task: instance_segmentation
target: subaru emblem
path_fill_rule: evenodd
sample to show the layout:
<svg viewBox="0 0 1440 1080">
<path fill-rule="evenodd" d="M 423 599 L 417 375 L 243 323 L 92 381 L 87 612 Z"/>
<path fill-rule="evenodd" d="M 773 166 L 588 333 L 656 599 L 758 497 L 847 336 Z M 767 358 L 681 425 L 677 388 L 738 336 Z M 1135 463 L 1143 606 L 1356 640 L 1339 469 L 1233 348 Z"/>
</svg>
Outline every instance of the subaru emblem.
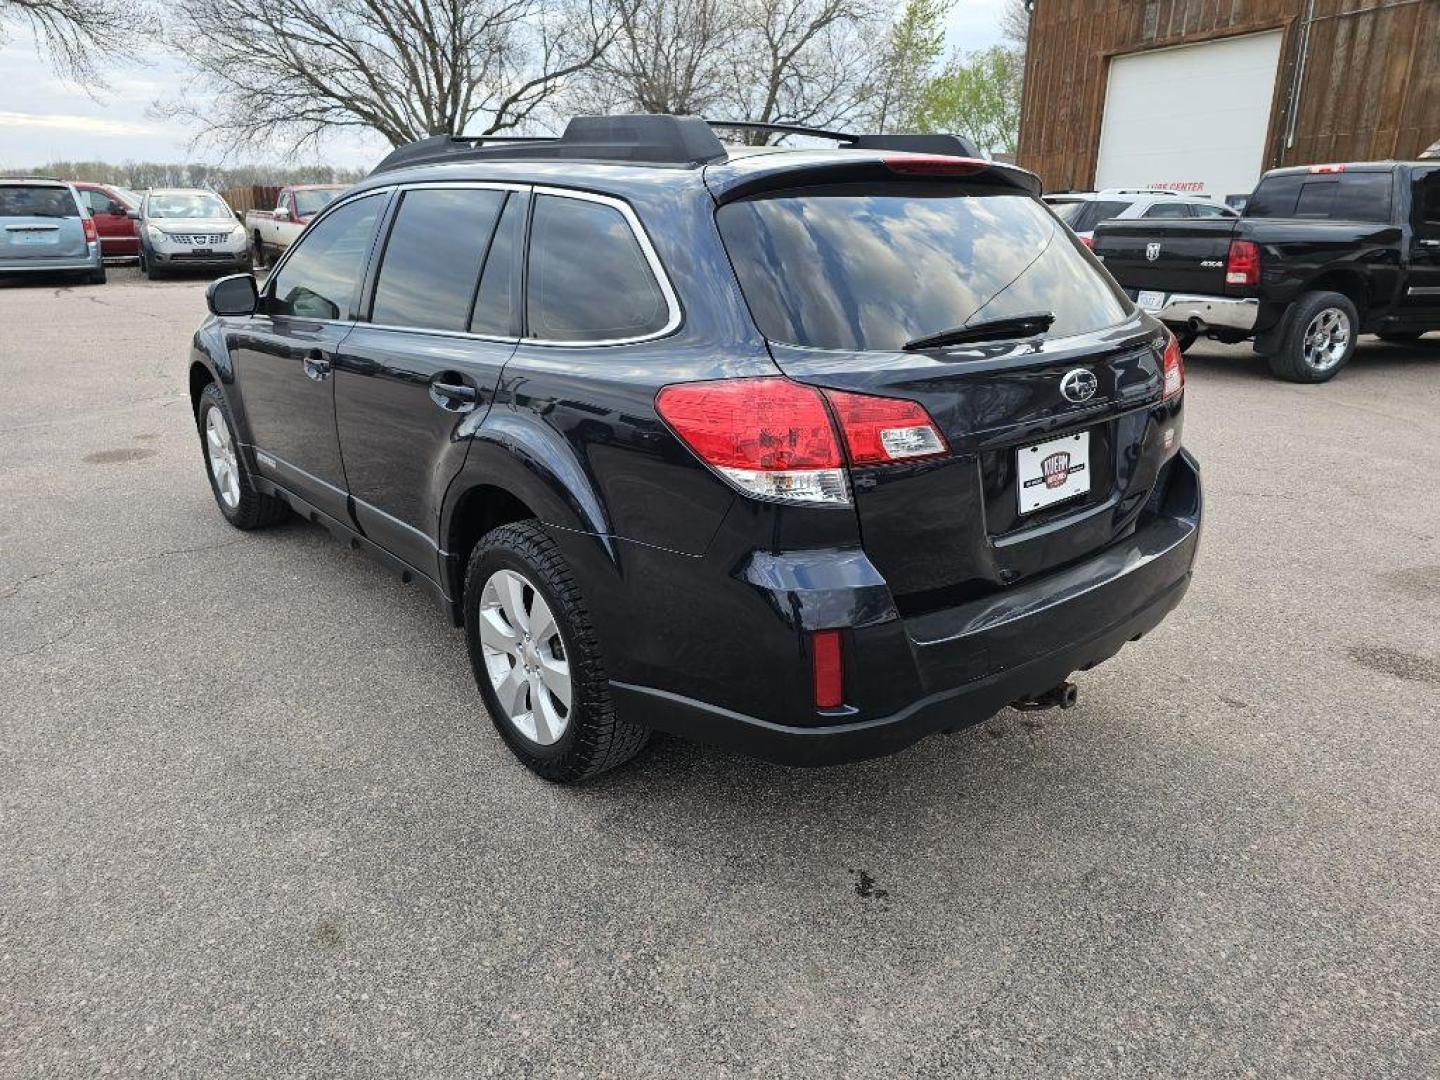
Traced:
<svg viewBox="0 0 1440 1080">
<path fill-rule="evenodd" d="M 1098 380 L 1094 373 L 1085 368 L 1076 368 L 1065 374 L 1060 382 L 1060 391 L 1067 400 L 1077 404 L 1087 401 L 1095 395 L 1098 389 Z"/>
</svg>

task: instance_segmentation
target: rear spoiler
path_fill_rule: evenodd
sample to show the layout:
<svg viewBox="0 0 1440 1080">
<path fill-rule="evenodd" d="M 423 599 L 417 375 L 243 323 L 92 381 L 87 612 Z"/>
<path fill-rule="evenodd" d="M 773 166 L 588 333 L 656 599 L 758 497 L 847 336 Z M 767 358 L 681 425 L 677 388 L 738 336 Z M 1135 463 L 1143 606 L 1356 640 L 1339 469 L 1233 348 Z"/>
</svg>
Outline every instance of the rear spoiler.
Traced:
<svg viewBox="0 0 1440 1080">
<path fill-rule="evenodd" d="M 725 164 L 708 166 L 705 179 L 718 203 L 745 198 L 767 191 L 816 184 L 881 182 L 928 179 L 995 186 L 1038 197 L 1044 189 L 1039 176 L 1016 166 L 976 158 L 927 153 L 882 151 L 862 156 L 842 151 L 820 151 L 811 153 L 786 153 L 742 160 L 743 168 Z"/>
</svg>

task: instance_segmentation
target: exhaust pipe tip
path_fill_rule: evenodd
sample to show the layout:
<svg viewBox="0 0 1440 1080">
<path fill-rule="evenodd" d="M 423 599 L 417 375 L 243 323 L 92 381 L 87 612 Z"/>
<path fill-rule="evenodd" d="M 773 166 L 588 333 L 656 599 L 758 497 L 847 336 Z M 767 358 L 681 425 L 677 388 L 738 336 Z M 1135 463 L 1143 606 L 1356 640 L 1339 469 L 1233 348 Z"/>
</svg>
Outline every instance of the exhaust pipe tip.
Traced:
<svg viewBox="0 0 1440 1080">
<path fill-rule="evenodd" d="M 1041 693 L 1017 700 L 1011 703 L 1011 707 L 1020 711 L 1038 711 L 1057 708 L 1064 710 L 1074 707 L 1078 701 L 1078 688 L 1076 684 L 1068 680 Z"/>
</svg>

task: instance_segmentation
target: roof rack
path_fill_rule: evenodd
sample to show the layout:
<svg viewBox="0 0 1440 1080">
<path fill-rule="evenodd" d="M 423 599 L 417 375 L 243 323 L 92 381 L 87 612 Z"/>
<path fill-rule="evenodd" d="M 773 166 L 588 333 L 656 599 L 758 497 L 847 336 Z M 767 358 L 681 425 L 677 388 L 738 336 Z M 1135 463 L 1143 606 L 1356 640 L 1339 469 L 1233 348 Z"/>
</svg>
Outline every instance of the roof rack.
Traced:
<svg viewBox="0 0 1440 1080">
<path fill-rule="evenodd" d="M 725 158 L 727 150 L 702 119 L 692 117 L 638 114 L 609 116 L 582 116 L 571 119 L 561 137 L 525 136 L 436 136 L 396 148 L 371 173 L 383 172 L 403 167 L 462 159 L 582 159 L 693 167 Z"/>
<path fill-rule="evenodd" d="M 582 116 L 571 119 L 560 137 L 500 135 L 438 135 L 396 148 L 372 170 L 372 174 L 406 167 L 460 160 L 580 159 L 691 167 L 725 159 L 728 152 L 711 128 L 731 129 L 802 135 L 838 142 L 857 149 L 889 150 L 977 158 L 982 156 L 973 144 L 959 135 L 906 133 L 874 134 L 841 132 L 801 125 L 744 121 L 709 121 L 694 117 L 635 114 L 610 116 Z"/>
<path fill-rule="evenodd" d="M 784 134 L 796 134 L 839 142 L 857 149 L 874 149 L 978 158 L 982 156 L 976 146 L 962 136 L 951 134 L 895 133 L 849 133 L 801 125 L 743 121 L 706 120 L 712 128 L 716 128 Z"/>
</svg>

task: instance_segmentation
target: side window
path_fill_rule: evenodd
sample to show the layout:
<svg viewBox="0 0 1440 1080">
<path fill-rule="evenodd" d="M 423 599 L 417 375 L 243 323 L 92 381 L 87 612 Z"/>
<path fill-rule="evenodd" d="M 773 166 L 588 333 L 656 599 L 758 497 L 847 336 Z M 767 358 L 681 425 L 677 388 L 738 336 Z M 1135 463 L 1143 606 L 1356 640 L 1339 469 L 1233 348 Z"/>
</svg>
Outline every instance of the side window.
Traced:
<svg viewBox="0 0 1440 1080">
<path fill-rule="evenodd" d="M 660 331 L 668 321 L 667 302 L 626 217 L 613 206 L 581 199 L 540 194 L 536 199 L 531 232 L 527 294 L 528 334 L 535 339 L 570 342 L 601 341 L 642 336 Z"/>
<path fill-rule="evenodd" d="M 1341 175 L 1331 215 L 1335 220 L 1387 223 L 1391 220 L 1392 190 L 1393 185 L 1391 172 L 1352 172 Z"/>
<path fill-rule="evenodd" d="M 499 190 L 435 188 L 405 191 L 383 253 L 370 320 L 377 324 L 463 332 L 468 326 L 481 271 L 507 193 Z"/>
<path fill-rule="evenodd" d="M 521 254 L 526 201 L 522 196 L 513 193 L 508 200 L 498 225 L 483 272 L 469 329 L 473 333 L 507 337 L 518 336 L 517 322 L 520 310 Z"/>
<path fill-rule="evenodd" d="M 110 201 L 102 193 L 89 189 L 82 189 L 80 193 L 81 199 L 88 210 L 93 214 L 106 213 Z"/>
<path fill-rule="evenodd" d="M 332 320 L 348 318 L 352 298 L 361 277 L 384 199 L 376 194 L 358 199 L 330 214 L 305 233 L 275 277 L 266 309 L 269 314 Z"/>
<path fill-rule="evenodd" d="M 1207 219 L 1230 218 L 1235 216 L 1233 211 L 1217 206 L 1201 204 L 1191 204 L 1194 217 Z"/>
<path fill-rule="evenodd" d="M 1413 216 L 1414 227 L 1419 234 L 1428 239 L 1440 239 L 1440 166 L 1426 171 L 1416 170 L 1412 186 Z"/>
<path fill-rule="evenodd" d="M 1254 218 L 1286 218 L 1294 215 L 1297 201 L 1304 178 L 1303 174 L 1286 174 L 1262 178 L 1257 188 L 1246 207 L 1244 216 Z"/>
<path fill-rule="evenodd" d="M 1189 204 L 1178 202 L 1158 202 L 1149 207 L 1141 216 L 1147 219 L 1164 219 L 1187 218 L 1191 216 Z"/>
</svg>

